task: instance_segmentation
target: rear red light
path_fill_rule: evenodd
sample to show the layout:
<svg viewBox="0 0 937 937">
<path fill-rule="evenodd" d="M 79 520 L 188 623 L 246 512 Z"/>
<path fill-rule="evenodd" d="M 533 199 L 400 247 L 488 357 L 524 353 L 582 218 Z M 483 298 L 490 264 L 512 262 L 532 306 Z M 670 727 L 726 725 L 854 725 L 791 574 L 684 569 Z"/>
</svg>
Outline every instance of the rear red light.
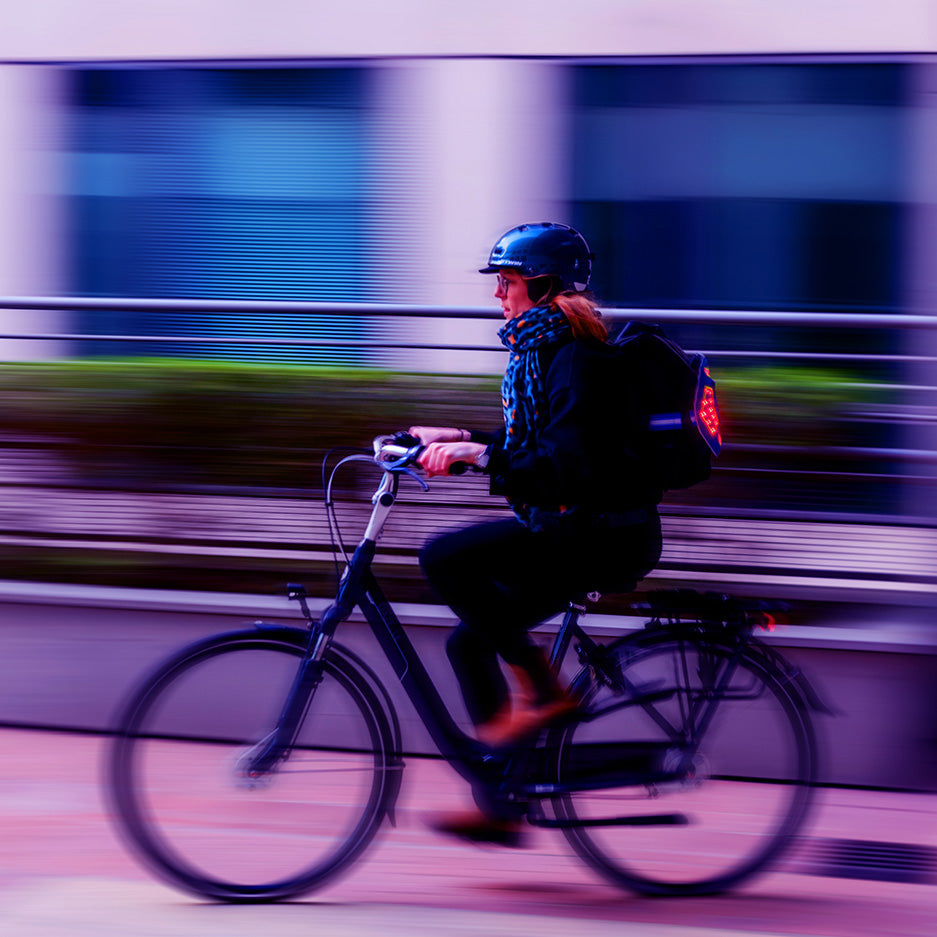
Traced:
<svg viewBox="0 0 937 937">
<path fill-rule="evenodd" d="M 720 429 L 719 416 L 716 404 L 713 388 L 708 386 L 704 388 L 702 399 L 700 402 L 697 415 L 699 422 L 710 436 L 722 442 Z"/>
</svg>

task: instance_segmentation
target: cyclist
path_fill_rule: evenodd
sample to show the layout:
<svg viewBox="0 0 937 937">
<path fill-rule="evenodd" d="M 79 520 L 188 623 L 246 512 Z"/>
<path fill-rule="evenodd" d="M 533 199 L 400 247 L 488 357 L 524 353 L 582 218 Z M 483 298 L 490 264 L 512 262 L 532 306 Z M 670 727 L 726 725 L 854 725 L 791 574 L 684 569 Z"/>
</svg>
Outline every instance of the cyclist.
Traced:
<svg viewBox="0 0 937 937">
<path fill-rule="evenodd" d="M 534 223 L 512 228 L 496 242 L 481 273 L 497 275 L 495 294 L 507 321 L 498 334 L 510 355 L 502 385 L 504 425 L 492 433 L 453 427 L 413 426 L 409 431 L 427 445 L 419 461 L 428 474 L 446 474 L 455 462 L 470 462 L 490 475 L 490 493 L 506 496 L 516 517 L 474 525 L 433 539 L 421 552 L 420 562 L 430 583 L 461 621 L 447 641 L 447 651 L 479 739 L 493 746 L 507 746 L 572 712 L 576 706 L 555 677 L 541 648 L 529 637 L 528 630 L 563 610 L 574 595 L 591 591 L 626 592 L 657 564 L 662 546 L 657 506 L 663 493 L 629 444 L 637 437 L 630 424 L 640 390 L 610 363 L 607 334 L 589 289 L 593 257 L 582 234 L 559 223 Z M 436 828 L 473 840 L 515 845 L 520 842 L 520 829 L 512 819 L 474 811 L 437 822 Z M 514 671 L 524 695 L 512 705 L 499 657 Z"/>
</svg>

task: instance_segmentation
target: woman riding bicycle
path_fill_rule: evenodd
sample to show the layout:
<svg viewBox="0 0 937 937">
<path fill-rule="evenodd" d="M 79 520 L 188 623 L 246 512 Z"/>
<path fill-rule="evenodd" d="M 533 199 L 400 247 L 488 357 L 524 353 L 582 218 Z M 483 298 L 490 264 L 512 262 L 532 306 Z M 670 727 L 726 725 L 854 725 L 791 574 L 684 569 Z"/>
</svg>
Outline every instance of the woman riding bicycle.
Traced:
<svg viewBox="0 0 937 937">
<path fill-rule="evenodd" d="M 510 355 L 502 385 L 504 426 L 492 433 L 460 428 L 416 426 L 409 430 L 427 446 L 419 461 L 429 475 L 447 474 L 454 462 L 470 462 L 490 475 L 490 493 L 506 496 L 516 517 L 479 524 L 437 537 L 424 548 L 420 560 L 428 580 L 460 620 L 446 647 L 479 739 L 495 747 L 508 746 L 576 709 L 528 631 L 564 609 L 573 596 L 591 591 L 626 592 L 657 564 L 662 546 L 657 505 L 663 495 L 659 483 L 649 476 L 630 443 L 638 437 L 632 415 L 639 412 L 635 382 L 623 381 L 606 344 L 607 332 L 588 289 L 592 256 L 581 234 L 557 222 L 513 227 L 498 240 L 482 273 L 498 275 L 495 292 L 507 321 L 498 334 Z M 468 838 L 512 844 L 517 839 L 513 825 L 502 818 L 470 814 L 436 824 L 442 829 Z M 499 658 L 510 666 L 524 691 L 521 703 L 513 707 Z"/>
</svg>

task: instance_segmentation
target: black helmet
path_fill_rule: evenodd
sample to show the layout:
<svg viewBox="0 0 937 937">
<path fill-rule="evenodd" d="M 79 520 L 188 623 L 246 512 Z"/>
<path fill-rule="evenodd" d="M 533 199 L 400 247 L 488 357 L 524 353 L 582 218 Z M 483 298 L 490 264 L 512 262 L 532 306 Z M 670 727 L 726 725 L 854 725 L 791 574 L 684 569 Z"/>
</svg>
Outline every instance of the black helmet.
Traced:
<svg viewBox="0 0 937 937">
<path fill-rule="evenodd" d="M 557 278 L 562 284 L 564 290 L 582 292 L 588 288 L 591 272 L 592 254 L 583 236 L 568 226 L 557 223 L 545 222 L 519 225 L 503 234 L 492 248 L 487 267 L 480 269 L 480 273 L 497 273 L 502 268 L 516 268 L 525 279 L 548 275 Z"/>
</svg>

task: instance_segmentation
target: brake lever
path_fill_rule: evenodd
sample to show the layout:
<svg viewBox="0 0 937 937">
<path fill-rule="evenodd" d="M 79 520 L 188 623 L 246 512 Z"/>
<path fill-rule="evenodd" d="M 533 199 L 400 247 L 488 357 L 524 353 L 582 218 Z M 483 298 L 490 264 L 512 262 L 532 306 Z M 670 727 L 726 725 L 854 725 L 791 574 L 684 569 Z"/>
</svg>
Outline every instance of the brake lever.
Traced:
<svg viewBox="0 0 937 937">
<path fill-rule="evenodd" d="M 406 474 L 415 480 L 422 488 L 424 492 L 429 492 L 430 487 L 426 481 L 422 478 L 420 474 L 410 467 L 405 467 L 400 470 L 402 474 Z"/>
<path fill-rule="evenodd" d="M 374 459 L 385 471 L 394 472 L 400 472 L 406 470 L 407 466 L 417 460 L 424 447 L 419 439 L 407 433 L 401 431 L 388 436 L 376 437 L 374 444 L 375 457 L 379 455 L 380 447 L 387 442 L 392 442 L 395 446 L 407 449 L 404 453 L 392 459 Z"/>
</svg>

